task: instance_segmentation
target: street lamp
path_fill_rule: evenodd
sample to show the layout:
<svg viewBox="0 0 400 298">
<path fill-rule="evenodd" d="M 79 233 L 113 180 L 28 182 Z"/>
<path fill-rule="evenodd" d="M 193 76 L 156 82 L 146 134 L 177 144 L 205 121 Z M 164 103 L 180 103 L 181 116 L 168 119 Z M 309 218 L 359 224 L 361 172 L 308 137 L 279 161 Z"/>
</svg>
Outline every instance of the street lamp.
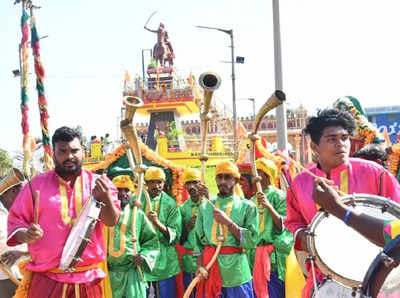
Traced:
<svg viewBox="0 0 400 298">
<path fill-rule="evenodd" d="M 229 35 L 230 36 L 231 44 L 231 61 L 232 69 L 231 73 L 232 79 L 232 95 L 233 117 L 233 136 L 234 140 L 233 143 L 234 159 L 236 160 L 238 157 L 238 151 L 237 144 L 238 146 L 237 133 L 237 121 L 236 102 L 235 81 L 235 69 L 234 50 L 233 31 L 232 29 L 228 30 L 214 27 L 199 26 L 195 26 L 198 28 L 215 30 L 220 31 Z"/>
</svg>

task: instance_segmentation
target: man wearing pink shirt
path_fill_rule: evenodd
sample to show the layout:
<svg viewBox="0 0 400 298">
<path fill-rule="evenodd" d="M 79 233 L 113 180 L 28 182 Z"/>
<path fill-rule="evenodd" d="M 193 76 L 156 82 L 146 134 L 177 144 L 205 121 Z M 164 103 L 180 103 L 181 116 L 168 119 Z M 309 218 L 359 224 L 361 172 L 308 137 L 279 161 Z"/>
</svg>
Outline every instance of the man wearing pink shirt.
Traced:
<svg viewBox="0 0 400 298">
<path fill-rule="evenodd" d="M 348 113 L 334 109 L 327 109 L 318 112 L 317 116 L 311 117 L 304 131 L 311 136 L 311 147 L 318 159 L 318 164 L 308 169 L 318 176 L 331 180 L 343 193 L 366 193 L 389 197 L 398 202 L 400 197 L 400 187 L 396 179 L 381 166 L 373 162 L 349 157 L 350 149 L 350 138 L 355 128 L 354 118 Z M 284 224 L 295 236 L 295 249 L 307 251 L 305 230 L 317 212 L 317 207 L 312 198 L 314 178 L 305 171 L 296 176 L 287 192 L 287 216 Z M 303 297 L 309 297 L 312 286 L 312 282 L 308 282 L 308 289 L 303 290 Z"/>
<path fill-rule="evenodd" d="M 81 136 L 76 130 L 66 127 L 61 127 L 55 131 L 52 140 L 54 154 L 55 170 L 37 176 L 31 180 L 32 190 L 28 184 L 22 189 L 10 211 L 8 219 L 8 245 L 12 246 L 22 243 L 28 243 L 28 250 L 33 260 L 24 267 L 33 273 L 28 294 L 28 298 L 65 297 L 102 297 L 102 292 L 100 282 L 106 275 L 98 266 L 106 257 L 103 235 L 103 225 L 112 226 L 118 222 L 120 211 L 117 196 L 117 190 L 106 177 L 102 177 L 82 169 L 83 154 Z M 74 222 L 82 207 L 92 194 L 95 199 L 104 203 L 99 216 L 100 221 L 96 225 L 90 241 L 81 257 L 82 261 L 77 263 L 74 272 L 64 272 L 58 268 L 65 243 Z M 34 207 L 31 191 L 35 192 L 40 190 L 38 224 L 33 223 L 34 219 Z"/>
</svg>

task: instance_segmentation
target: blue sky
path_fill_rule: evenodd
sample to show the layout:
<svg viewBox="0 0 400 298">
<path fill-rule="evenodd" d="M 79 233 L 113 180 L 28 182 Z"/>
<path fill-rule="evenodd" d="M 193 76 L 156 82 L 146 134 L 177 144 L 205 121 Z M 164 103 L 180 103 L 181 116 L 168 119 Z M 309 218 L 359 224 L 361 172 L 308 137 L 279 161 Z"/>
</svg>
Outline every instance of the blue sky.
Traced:
<svg viewBox="0 0 400 298">
<path fill-rule="evenodd" d="M 245 64 L 236 65 L 238 99 L 254 97 L 258 108 L 274 90 L 272 19 L 272 0 L 232 1 L 225 0 L 211 1 L 151 1 L 108 1 L 98 0 L 42 1 L 38 0 L 34 3 L 43 7 L 36 14 L 39 35 L 50 35 L 41 41 L 41 55 L 47 74 L 45 84 L 49 106 L 51 132 L 63 125 L 81 125 L 86 135 L 103 135 L 108 131 L 113 137 L 117 134 L 124 74 L 127 69 L 132 77 L 141 74 L 141 49 L 152 48 L 156 40 L 155 34 L 145 31 L 143 26 L 152 11 L 158 11 L 147 26 L 156 29 L 160 21 L 165 24 L 177 57 L 174 63 L 181 74 L 186 75 L 192 72 L 197 76 L 205 71 L 214 71 L 222 76 L 222 86 L 216 93 L 219 100 L 231 106 L 230 64 L 220 62 L 230 60 L 229 36 L 221 32 L 195 29 L 195 25 L 212 26 L 234 30 L 236 56 L 245 56 Z M 365 107 L 398 104 L 399 93 L 398 82 L 400 63 L 400 45 L 398 41 L 400 3 L 395 0 L 281 0 L 280 4 L 283 64 L 283 88 L 287 95 L 289 107 L 296 107 L 301 103 L 311 110 L 327 106 L 340 96 L 349 95 L 358 98 Z M 0 115 L 1 147 L 8 149 L 19 149 L 22 143 L 19 78 L 13 78 L 11 71 L 18 68 L 18 44 L 21 40 L 20 23 L 21 8 L 10 0 L 0 2 L 0 34 L 2 42 L 0 58 L 0 85 L 2 90 Z M 34 76 L 31 75 L 29 121 L 33 135 L 40 136 L 37 95 L 34 89 Z M 238 100 L 238 111 L 240 115 L 249 115 L 252 111 L 251 102 L 244 100 Z"/>
</svg>

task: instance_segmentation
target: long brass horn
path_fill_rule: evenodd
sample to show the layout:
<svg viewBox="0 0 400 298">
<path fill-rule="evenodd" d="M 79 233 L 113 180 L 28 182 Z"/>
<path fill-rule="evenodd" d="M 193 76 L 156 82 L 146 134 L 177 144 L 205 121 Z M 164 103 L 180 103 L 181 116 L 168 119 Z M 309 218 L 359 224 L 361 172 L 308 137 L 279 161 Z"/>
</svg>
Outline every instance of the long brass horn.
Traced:
<svg viewBox="0 0 400 298">
<path fill-rule="evenodd" d="M 250 157 L 251 155 L 251 160 L 252 176 L 253 174 L 255 185 L 256 183 L 257 192 L 263 192 L 262 188 L 261 183 L 262 178 L 257 174 L 255 152 L 255 145 L 256 141 L 260 138 L 257 134 L 258 129 L 262 119 L 269 111 L 275 108 L 283 103 L 286 99 L 285 95 L 281 90 L 276 90 L 264 104 L 259 111 L 256 116 L 254 121 L 253 128 L 252 132 L 248 135 L 251 142 L 251 150 Z M 264 210 L 262 207 L 259 211 L 261 214 Z"/>
<path fill-rule="evenodd" d="M 215 73 L 211 72 L 206 72 L 201 74 L 199 78 L 199 83 L 204 91 L 203 110 L 200 115 L 201 125 L 201 150 L 199 158 L 201 163 L 201 182 L 204 183 L 205 179 L 206 163 L 208 159 L 206 152 L 207 148 L 208 123 L 212 116 L 209 113 L 213 92 L 218 89 L 221 83 L 221 77 Z"/>
<path fill-rule="evenodd" d="M 201 124 L 201 153 L 199 157 L 201 164 L 201 182 L 205 184 L 206 163 L 208 159 L 208 155 L 206 153 L 207 143 L 208 123 L 211 118 L 209 112 L 211 101 L 212 95 L 215 90 L 219 88 L 221 81 L 220 77 L 216 74 L 211 72 L 207 72 L 202 74 L 199 78 L 199 82 L 200 86 L 204 89 L 204 102 L 203 111 L 200 116 Z M 222 245 L 224 241 L 222 226 L 221 224 L 218 224 L 219 231 L 218 242 L 215 252 L 210 261 L 205 268 L 208 271 L 217 260 L 218 255 L 221 249 Z M 192 292 L 196 286 L 200 281 L 200 276 L 196 276 L 191 282 L 185 292 L 183 298 L 189 298 Z M 216 207 L 210 202 L 209 198 L 206 198 L 209 204 L 214 208 Z"/>
<path fill-rule="evenodd" d="M 142 196 L 144 184 L 144 175 L 146 168 L 142 162 L 142 157 L 138 141 L 138 137 L 136 129 L 133 125 L 133 118 L 136 112 L 137 108 L 143 105 L 143 101 L 138 97 L 130 96 L 126 96 L 124 100 L 126 107 L 125 115 L 125 119 L 121 121 L 120 125 L 122 132 L 123 132 L 134 155 L 136 163 L 135 166 L 132 161 L 129 166 L 133 166 L 132 171 L 137 174 L 138 178 L 138 186 L 136 190 L 136 200 L 140 201 Z M 134 204 L 132 214 L 132 238 L 134 253 L 136 254 L 138 253 L 137 246 L 136 227 L 135 222 L 137 210 L 137 206 Z M 142 280 L 144 280 L 143 274 L 140 266 L 138 264 L 137 268 Z M 128 151 L 128 156 L 130 153 Z"/>
<path fill-rule="evenodd" d="M 10 172 L 4 179 L 0 181 L 0 195 L 7 191 L 9 189 L 16 185 L 21 184 L 25 179 L 23 174 L 22 173 L 22 172 L 15 168 L 13 168 Z"/>
</svg>

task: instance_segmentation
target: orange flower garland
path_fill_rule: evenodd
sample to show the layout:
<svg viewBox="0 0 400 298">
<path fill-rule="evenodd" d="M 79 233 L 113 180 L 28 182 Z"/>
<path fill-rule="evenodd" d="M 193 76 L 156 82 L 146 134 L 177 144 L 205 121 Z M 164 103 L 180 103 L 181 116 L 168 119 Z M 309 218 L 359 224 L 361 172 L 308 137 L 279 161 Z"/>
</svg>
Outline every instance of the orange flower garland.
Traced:
<svg viewBox="0 0 400 298">
<path fill-rule="evenodd" d="M 143 156 L 148 160 L 154 163 L 162 166 L 167 167 L 172 170 L 172 176 L 173 180 L 171 188 L 172 194 L 176 200 L 176 202 L 179 206 L 182 202 L 182 195 L 184 187 L 183 178 L 183 174 L 185 167 L 176 165 L 170 161 L 162 157 L 157 153 L 141 142 L 139 142 L 140 149 Z M 95 172 L 102 169 L 106 169 L 113 163 L 126 154 L 126 150 L 130 147 L 126 144 L 121 145 L 111 153 L 105 156 L 105 160 L 99 163 L 92 167 L 87 168 L 91 171 Z"/>
<path fill-rule="evenodd" d="M 357 135 L 363 139 L 363 143 L 362 147 L 373 142 L 375 138 L 384 139 L 376 129 L 372 125 L 364 115 L 359 112 L 352 102 L 352 101 L 345 97 L 335 102 L 334 107 L 335 107 L 341 110 L 346 110 L 352 114 L 356 123 L 356 129 Z"/>
<path fill-rule="evenodd" d="M 387 158 L 389 165 L 389 172 L 393 174 L 395 176 L 397 176 L 399 168 L 400 156 L 400 144 L 396 144 L 392 146 Z"/>
</svg>

